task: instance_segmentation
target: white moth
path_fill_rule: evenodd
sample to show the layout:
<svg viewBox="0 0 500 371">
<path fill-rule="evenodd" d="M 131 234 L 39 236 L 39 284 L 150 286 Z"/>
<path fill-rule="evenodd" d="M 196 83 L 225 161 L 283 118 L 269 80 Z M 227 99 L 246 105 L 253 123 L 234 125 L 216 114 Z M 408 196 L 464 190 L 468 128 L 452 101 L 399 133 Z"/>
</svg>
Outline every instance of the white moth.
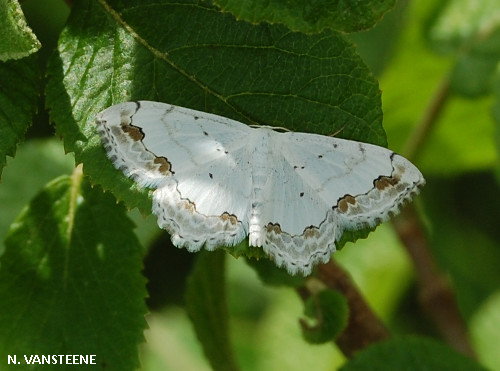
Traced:
<svg viewBox="0 0 500 371">
<path fill-rule="evenodd" d="M 248 236 L 250 245 L 260 247 L 280 266 L 284 266 L 290 274 L 310 274 L 314 266 L 328 261 L 344 231 L 376 226 L 398 212 L 401 205 L 418 192 L 425 182 L 419 170 L 406 159 L 387 149 L 374 145 L 313 134 L 289 132 L 279 133 L 268 127 L 252 128 L 239 122 L 216 115 L 158 102 L 140 101 L 113 105 L 97 115 L 97 127 L 108 155 L 115 167 L 142 186 L 154 189 L 152 211 L 157 216 L 159 226 L 168 231 L 175 246 L 197 251 L 204 246 L 208 251 L 223 246 L 234 246 Z"/>
</svg>

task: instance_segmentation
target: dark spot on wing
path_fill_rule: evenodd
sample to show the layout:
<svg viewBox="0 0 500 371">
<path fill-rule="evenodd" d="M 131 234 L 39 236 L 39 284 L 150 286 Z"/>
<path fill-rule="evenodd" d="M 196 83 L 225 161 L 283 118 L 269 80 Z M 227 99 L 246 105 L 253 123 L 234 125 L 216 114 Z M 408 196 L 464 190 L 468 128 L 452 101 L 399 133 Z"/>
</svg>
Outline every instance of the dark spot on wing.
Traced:
<svg viewBox="0 0 500 371">
<path fill-rule="evenodd" d="M 209 176 L 212 180 L 213 178 L 213 174 L 211 173 L 209 173 Z"/>
<path fill-rule="evenodd" d="M 375 180 L 374 181 L 374 185 L 377 189 L 381 191 L 392 186 L 392 187 L 396 186 L 399 182 L 398 178 L 391 177 L 381 176 Z"/>
<path fill-rule="evenodd" d="M 278 223 L 267 223 L 269 224 L 265 227 L 268 233 L 269 233 L 273 232 L 277 234 L 281 234 L 282 233 L 280 224 Z"/>
<path fill-rule="evenodd" d="M 158 156 L 157 158 L 156 156 L 153 162 L 154 164 L 159 165 L 158 170 L 161 173 L 165 175 L 171 175 L 174 173 L 171 169 L 171 164 L 167 159 L 167 158 L 162 156 Z"/>
<path fill-rule="evenodd" d="M 344 197 L 340 198 L 337 204 L 338 210 L 343 213 L 347 212 L 351 206 L 353 207 L 357 204 L 356 198 L 348 194 L 347 193 Z"/>
<path fill-rule="evenodd" d="M 142 130 L 138 127 L 130 124 L 125 124 L 122 120 L 121 127 L 122 131 L 127 134 L 134 141 L 140 141 L 144 139 L 145 135 Z"/>
<path fill-rule="evenodd" d="M 227 213 L 229 212 L 225 212 L 219 217 L 224 221 L 229 221 L 230 224 L 235 225 L 238 223 L 238 218 L 233 214 Z"/>
</svg>

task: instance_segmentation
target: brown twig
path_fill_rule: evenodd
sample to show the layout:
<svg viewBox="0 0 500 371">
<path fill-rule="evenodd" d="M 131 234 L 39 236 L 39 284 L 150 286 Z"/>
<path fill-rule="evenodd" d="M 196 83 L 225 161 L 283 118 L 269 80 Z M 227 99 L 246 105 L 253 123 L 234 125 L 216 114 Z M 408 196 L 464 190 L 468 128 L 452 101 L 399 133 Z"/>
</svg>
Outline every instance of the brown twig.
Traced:
<svg viewBox="0 0 500 371">
<path fill-rule="evenodd" d="M 447 279 L 440 271 L 430 250 L 429 243 L 413 206 L 410 205 L 403 209 L 400 215 L 393 219 L 393 224 L 399 237 L 413 261 L 418 277 L 421 305 L 433 321 L 445 340 L 456 349 L 469 356 L 474 356 L 474 352 L 469 342 L 465 324 L 460 314 L 454 293 Z M 450 79 L 447 75 L 441 82 L 406 145 L 403 153 L 410 161 L 417 156 L 423 145 L 436 123 L 450 96 Z"/>
<path fill-rule="evenodd" d="M 423 115 L 417 124 L 413 132 L 410 136 L 401 153 L 403 155 L 410 160 L 415 159 L 422 148 L 423 144 L 430 133 L 445 105 L 449 97 L 450 89 L 450 79 L 447 75 L 442 81 L 439 86 L 427 107 Z"/>
<path fill-rule="evenodd" d="M 408 205 L 402 211 L 400 215 L 393 219 L 393 224 L 400 239 L 406 248 L 413 261 L 417 273 L 420 290 L 419 299 L 424 310 L 431 318 L 447 343 L 464 354 L 474 358 L 474 352 L 468 339 L 466 326 L 460 314 L 454 293 L 446 277 L 439 270 L 430 251 L 425 233 L 419 222 L 416 212 L 412 205 Z"/>
<path fill-rule="evenodd" d="M 349 308 L 349 316 L 348 325 L 335 341 L 339 348 L 346 357 L 352 357 L 355 352 L 364 348 L 372 343 L 386 339 L 390 337 L 389 332 L 364 299 L 350 276 L 341 266 L 331 259 L 329 263 L 321 265 L 317 268 L 317 273 L 316 277 L 324 283 L 328 288 L 339 291 L 346 297 Z M 311 294 L 309 290 L 302 288 L 298 292 L 305 301 Z"/>
</svg>

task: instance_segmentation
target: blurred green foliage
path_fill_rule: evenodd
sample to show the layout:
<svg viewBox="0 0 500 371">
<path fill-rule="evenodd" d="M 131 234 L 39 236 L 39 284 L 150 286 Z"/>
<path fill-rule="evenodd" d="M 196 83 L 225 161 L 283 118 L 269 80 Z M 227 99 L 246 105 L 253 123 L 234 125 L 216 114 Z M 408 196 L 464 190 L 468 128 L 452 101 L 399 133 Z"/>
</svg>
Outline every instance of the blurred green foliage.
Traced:
<svg viewBox="0 0 500 371">
<path fill-rule="evenodd" d="M 457 294 L 460 309 L 468 327 L 480 365 L 499 370 L 500 314 L 500 239 L 497 232 L 500 206 L 498 149 L 500 144 L 499 7 L 494 0 L 400 1 L 393 10 L 362 14 L 361 22 L 344 22 L 334 6 L 345 1 L 313 2 L 319 9 L 333 9 L 334 26 L 318 34 L 309 20 L 292 19 L 293 33 L 281 25 L 254 24 L 239 20 L 206 2 L 143 1 L 125 7 L 120 1 L 91 0 L 70 2 L 26 0 L 21 4 L 28 23 L 43 47 L 31 57 L 13 60 L 18 45 L 36 43 L 24 26 L 11 50 L 5 41 L 1 46 L 12 52 L 10 60 L 0 63 L 0 172 L 0 236 L 0 324 L 0 354 L 5 361 L 7 353 L 51 352 L 39 344 L 63 344 L 67 352 L 91 351 L 88 345 L 105 335 L 129 353 L 119 355 L 103 346 L 107 368 L 124 370 L 121 360 L 132 370 L 140 358 L 144 370 L 209 369 L 201 345 L 215 368 L 223 369 L 224 357 L 235 355 L 230 367 L 246 370 L 360 369 L 391 361 L 396 369 L 480 368 L 441 344 L 422 338 L 373 345 L 349 363 L 332 342 L 312 346 L 304 341 L 298 321 L 305 306 L 291 286 L 268 286 L 287 281 L 267 267 L 254 260 L 214 257 L 214 269 L 226 269 L 225 275 L 214 275 L 191 254 L 168 245 L 154 218 L 145 218 L 135 211 L 128 214 L 138 227 L 134 228 L 111 194 L 147 215 L 151 206 L 147 193 L 114 171 L 106 159 L 92 122 L 96 113 L 112 103 L 133 98 L 163 100 L 228 116 L 246 122 L 255 121 L 328 134 L 342 128 L 348 120 L 336 111 L 321 111 L 292 99 L 302 77 L 321 69 L 338 77 L 307 91 L 312 102 L 334 102 L 342 95 L 357 124 L 340 132 L 346 138 L 386 143 L 394 150 L 410 155 L 428 182 L 417 202 L 435 258 Z M 418 276 L 390 225 L 383 225 L 363 240 L 348 244 L 334 256 L 351 274 L 371 306 L 395 335 L 416 335 L 440 340 L 436 330 L 419 307 L 416 296 Z M 145 287 L 140 275 L 142 255 L 153 309 L 147 316 L 146 342 L 142 344 Z M 269 96 L 233 99 L 238 94 L 252 92 L 256 85 L 268 93 L 282 89 L 292 101 Z M 279 54 L 265 54 L 260 48 L 266 43 L 280 46 L 280 52 L 304 54 L 293 63 Z M 343 34 L 369 19 L 373 24 L 384 14 L 384 18 L 368 31 Z M 89 177 L 75 185 L 74 155 Z M 269 20 L 263 1 L 254 1 L 259 13 L 254 22 Z M 232 48 L 221 48 L 210 40 L 214 35 L 232 43 Z M 52 235 L 33 221 L 51 219 Z M 67 229 L 68 218 L 79 216 L 79 230 Z M 20 18 L 18 11 L 1 1 L 2 11 Z M 225 350 L 219 361 L 211 356 L 222 342 Z M 38 323 L 40 309 L 46 310 L 46 327 Z M 253 9 L 244 8 L 237 18 L 248 19 Z M 58 277 L 62 280 L 52 289 L 42 285 Z M 383 130 L 381 124 L 380 97 L 375 76 L 382 91 Z M 429 107 L 438 102 L 438 111 L 429 119 Z M 430 124 L 422 137 L 417 136 L 423 122 Z M 424 353 L 429 364 L 413 362 Z M 98 239 L 105 233 L 124 239 Z M 63 309 L 73 310 L 67 317 L 56 315 Z M 51 235 L 70 239 L 50 242 Z M 72 176 L 53 181 L 57 176 L 74 172 Z M 185 300 L 181 292 L 187 285 L 189 294 Z M 255 270 L 271 279 L 261 281 Z M 244 47 L 258 49 L 254 57 Z M 75 248 L 73 237 L 84 241 Z M 58 306 L 54 312 L 47 310 L 49 304 Z M 195 319 L 196 333 L 192 328 L 190 318 Z M 103 196 L 99 183 L 108 191 Z M 66 329 L 76 336 L 64 336 Z M 71 207 L 81 205 L 78 213 Z"/>
</svg>

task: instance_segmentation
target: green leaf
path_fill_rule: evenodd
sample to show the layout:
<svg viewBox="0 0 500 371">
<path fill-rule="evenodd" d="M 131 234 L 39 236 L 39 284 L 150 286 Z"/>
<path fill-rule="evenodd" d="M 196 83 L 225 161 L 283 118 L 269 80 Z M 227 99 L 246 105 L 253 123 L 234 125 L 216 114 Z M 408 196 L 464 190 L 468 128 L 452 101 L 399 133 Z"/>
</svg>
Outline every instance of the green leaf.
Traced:
<svg viewBox="0 0 500 371">
<path fill-rule="evenodd" d="M 2 211 L 0 214 L 0 241 L 4 241 L 11 224 L 25 206 L 39 191 L 47 182 L 63 174 L 70 174 L 74 169 L 74 159 L 69 155 L 65 157 L 61 141 L 55 138 L 49 139 L 35 139 L 26 141 L 20 146 L 14 159 L 10 161 L 4 172 L 0 189 L 0 205 L 2 205 Z M 3 246 L 0 246 L 0 255 L 3 251 Z"/>
<path fill-rule="evenodd" d="M 395 54 L 401 50 L 398 43 L 401 33 L 405 30 L 406 22 L 406 12 L 409 5 L 408 1 L 398 1 L 393 9 L 385 15 L 381 21 L 377 23 L 375 27 L 366 31 L 349 34 L 348 37 L 357 47 L 357 51 L 365 62 L 370 68 L 374 75 L 378 77 L 382 72 Z"/>
<path fill-rule="evenodd" d="M 450 0 L 441 9 L 429 31 L 429 36 L 433 46 L 438 50 L 454 54 L 459 57 L 453 70 L 451 84 L 453 91 L 465 96 L 472 97 L 490 93 L 492 88 L 494 74 L 500 59 L 500 9 L 496 0 Z"/>
<path fill-rule="evenodd" d="M 213 252 L 203 251 L 199 253 L 195 265 L 187 283 L 186 298 L 186 308 L 193 324 L 198 338 L 202 345 L 206 356 L 214 370 L 238 370 L 230 343 L 229 334 L 228 313 L 225 288 L 225 253 L 221 250 Z"/>
<path fill-rule="evenodd" d="M 50 82 L 47 88 L 47 101 L 58 134 L 64 138 L 66 151 L 75 153 L 76 161 L 85 163 L 85 173 L 131 207 L 139 207 L 142 212 L 149 213 L 152 207 L 146 190 L 139 190 L 136 184 L 122 175 L 106 157 L 94 121 L 98 112 L 114 103 L 135 99 L 156 100 L 218 114 L 244 122 L 286 127 L 292 130 L 330 134 L 338 132 L 338 136 L 383 145 L 387 144 L 381 122 L 380 92 L 377 83 L 357 54 L 353 46 L 338 33 L 330 32 L 310 36 L 292 32 L 283 26 L 263 24 L 255 25 L 236 20 L 230 14 L 222 13 L 206 2 L 187 1 L 182 3 L 170 1 L 126 3 L 101 0 L 97 2 L 77 3 L 59 41 L 58 51 L 49 67 Z"/>
<path fill-rule="evenodd" d="M 331 290 L 322 290 L 317 294 L 312 296 L 306 301 L 304 311 L 307 316 L 316 320 L 315 325 L 310 325 L 302 318 L 300 322 L 304 338 L 310 343 L 315 344 L 319 344 L 334 340 L 347 325 L 349 312 L 347 301 L 345 297 L 339 292 Z"/>
<path fill-rule="evenodd" d="M 38 86 L 39 82 L 39 74 L 37 60 L 34 56 L 17 61 L 0 62 L 0 79 L 1 83 L 0 98 L 0 176 L 6 163 L 6 155 L 14 157 L 17 145 L 22 141 L 28 128 L 31 124 L 32 118 L 37 108 L 37 97 L 39 90 Z"/>
<path fill-rule="evenodd" d="M 485 370 L 472 360 L 440 343 L 426 338 L 407 337 L 405 338 L 396 338 L 372 345 L 356 354 L 353 359 L 340 369 L 342 371 L 383 371 L 399 370 L 414 371 L 441 370 L 460 371 Z"/>
<path fill-rule="evenodd" d="M 85 163 L 85 172 L 131 207 L 139 206 L 145 213 L 150 211 L 150 203 L 131 181 L 124 179 L 106 158 L 94 122 L 97 113 L 112 104 L 133 99 L 156 100 L 218 114 L 244 122 L 286 127 L 293 130 L 331 134 L 340 130 L 339 136 L 384 145 L 386 141 L 381 122 L 380 94 L 377 83 L 356 53 L 354 47 L 338 33 L 328 32 L 311 36 L 293 32 L 282 26 L 264 24 L 254 25 L 239 21 L 204 2 L 155 1 L 123 2 L 99 0 L 99 2 L 77 3 L 60 38 L 58 50 L 49 67 L 50 82 L 47 91 L 47 101 L 59 135 L 64 137 L 66 151 L 75 152 L 76 161 Z"/>
<path fill-rule="evenodd" d="M 31 202 L 15 221 L 5 242 L 6 249 L 0 261 L 0 357 L 7 360 L 7 355 L 16 355 L 22 360 L 24 354 L 95 354 L 98 367 L 110 370 L 135 370 L 139 364 L 137 353 L 138 344 L 143 341 L 143 331 L 145 327 L 145 281 L 141 274 L 141 249 L 132 233 L 130 222 L 124 213 L 124 208 L 118 205 L 111 195 L 105 194 L 97 187 L 92 188 L 77 170 L 72 177 L 63 176 L 48 184 Z M 20 369 L 34 369 L 21 364 Z"/>
<path fill-rule="evenodd" d="M 370 28 L 378 22 L 386 12 L 393 8 L 396 0 L 384 0 L 380 1 L 370 0 L 357 1 L 347 0 L 315 0 L 311 1 L 301 0 L 286 1 L 282 0 L 257 0 L 249 1 L 227 0 L 215 0 L 214 2 L 220 6 L 222 10 L 230 12 L 238 18 L 254 23 L 266 21 L 270 23 L 281 23 L 293 30 L 307 33 L 314 32 L 320 32 L 325 29 L 336 30 L 346 32 L 354 32 Z"/>
<path fill-rule="evenodd" d="M 0 61 L 4 62 L 10 59 L 18 59 L 23 58 L 37 51 L 41 46 L 41 44 L 28 26 L 20 5 L 17 0 L 0 0 Z"/>
<path fill-rule="evenodd" d="M 461 371 L 484 370 L 482 367 L 469 358 L 435 341 L 424 338 L 408 337 L 406 338 L 396 338 L 373 345 L 357 353 L 354 358 L 340 369 L 342 371 L 388 371 L 395 370 L 417 371 L 440 370 Z"/>
</svg>

